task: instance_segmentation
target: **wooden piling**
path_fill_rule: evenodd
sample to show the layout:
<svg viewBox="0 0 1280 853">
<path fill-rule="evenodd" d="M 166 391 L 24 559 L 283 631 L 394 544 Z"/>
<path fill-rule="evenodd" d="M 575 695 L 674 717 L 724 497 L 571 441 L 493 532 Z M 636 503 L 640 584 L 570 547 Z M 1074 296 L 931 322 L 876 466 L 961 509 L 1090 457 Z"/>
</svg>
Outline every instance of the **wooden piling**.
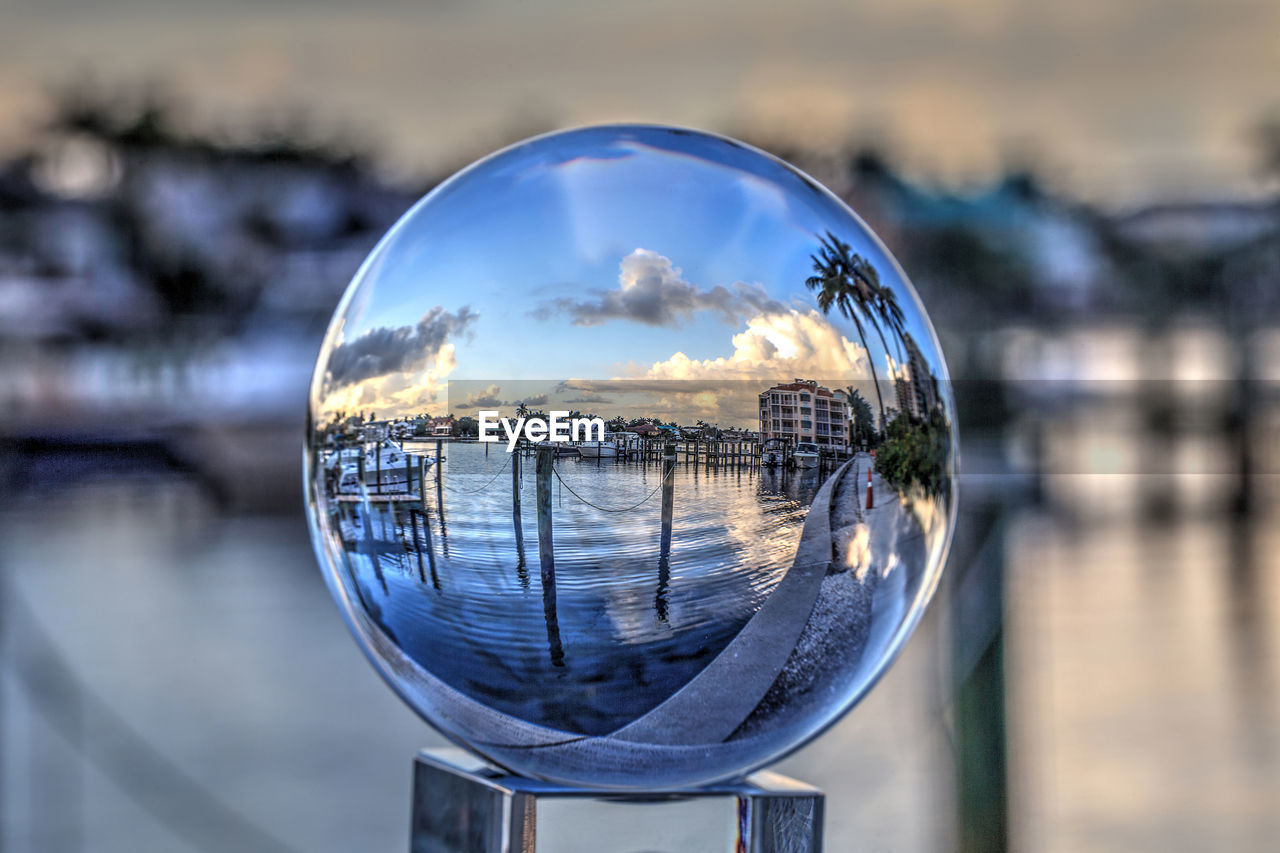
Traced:
<svg viewBox="0 0 1280 853">
<path fill-rule="evenodd" d="M 552 481 L 555 450 L 554 445 L 547 443 L 537 448 L 536 469 L 536 489 L 539 554 L 544 589 L 549 585 L 554 585 L 554 553 L 552 535 Z"/>
<path fill-rule="evenodd" d="M 551 502 L 553 469 L 555 454 L 555 446 L 548 442 L 538 447 L 536 466 L 538 531 L 540 567 L 545 619 L 550 659 L 553 666 L 564 667 L 564 651 L 559 630 L 558 623 L 552 531 L 552 513 Z"/>
<path fill-rule="evenodd" d="M 673 518 L 674 494 L 674 470 L 676 463 L 676 451 L 674 443 L 669 443 L 663 456 L 662 474 L 661 534 L 660 539 L 660 554 L 668 554 L 670 549 Z"/>
<path fill-rule="evenodd" d="M 423 558 L 423 551 L 420 540 L 417 523 L 417 516 L 421 514 L 424 526 L 426 525 L 426 513 L 410 507 L 408 511 L 408 517 L 412 535 L 412 540 L 417 562 L 418 572 L 420 581 L 425 582 L 426 579 Z"/>
<path fill-rule="evenodd" d="M 511 456 L 512 478 L 512 492 L 513 510 L 518 528 L 521 508 L 521 472 L 522 460 L 519 453 L 513 453 Z"/>
<path fill-rule="evenodd" d="M 512 477 L 512 501 L 513 523 L 517 556 L 517 564 L 516 568 L 517 576 L 523 588 L 527 589 L 529 585 L 529 576 L 526 566 L 523 537 L 523 531 L 521 513 L 521 494 L 522 458 L 520 452 L 511 453 Z"/>
<path fill-rule="evenodd" d="M 437 498 L 437 506 L 441 524 L 442 537 L 446 536 L 445 531 L 443 492 L 442 473 L 444 460 L 442 446 L 442 440 L 437 439 L 435 443 L 435 475 Z"/>
</svg>

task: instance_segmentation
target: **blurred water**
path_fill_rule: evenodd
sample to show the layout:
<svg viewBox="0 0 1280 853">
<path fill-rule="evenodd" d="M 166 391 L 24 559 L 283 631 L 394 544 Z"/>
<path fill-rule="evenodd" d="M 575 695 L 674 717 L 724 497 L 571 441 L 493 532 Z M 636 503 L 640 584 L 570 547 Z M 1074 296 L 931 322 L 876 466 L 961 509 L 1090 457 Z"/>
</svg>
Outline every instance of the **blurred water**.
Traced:
<svg viewBox="0 0 1280 853">
<path fill-rule="evenodd" d="M 6 851 L 407 850 L 410 760 L 416 749 L 443 743 L 392 694 L 361 657 L 320 579 L 301 517 L 251 518 L 215 515 L 196 488 L 184 481 L 115 479 L 9 502 L 0 514 L 7 582 L 0 762 L 0 841 Z M 866 837 L 887 850 L 932 850 L 947 831 L 946 793 L 937 771 L 947 760 L 936 689 L 935 622 L 928 619 L 921 636 L 857 714 L 777 768 L 824 787 L 836 801 L 859 806 L 833 810 L 828 819 L 828 843 L 838 850 Z M 65 674 L 51 670 L 44 639 L 69 668 Z"/>
<path fill-rule="evenodd" d="M 169 472 L 140 480 L 113 470 L 103 477 L 49 477 L 67 485 L 10 495 L 0 508 L 4 609 L 0 625 L 0 846 L 7 851 L 154 851 L 282 849 L 254 843 L 245 821 L 299 851 L 404 850 L 407 846 L 410 758 L 415 748 L 441 743 L 379 680 L 352 643 L 315 567 L 301 512 L 258 518 L 218 514 L 196 484 Z M 1022 497 L 1005 510 L 1006 635 L 1011 825 L 1015 849 L 1062 851 L 1271 850 L 1280 834 L 1280 554 L 1272 430 L 1280 426 L 1266 388 L 1256 385 L 1257 469 L 1246 482 L 1254 497 L 1245 515 L 1232 508 L 1241 484 L 1229 458 L 1235 437 L 1220 426 L 1233 389 L 1218 383 L 1180 386 L 1172 435 L 1141 413 L 1157 394 L 1110 393 L 1070 402 L 1037 419 L 1033 399 L 996 443 L 1038 476 L 1042 503 Z M 943 619 L 956 591 L 945 588 L 903 656 L 865 701 L 831 731 L 777 767 L 828 792 L 828 850 L 953 850 L 951 691 Z M 974 453 L 982 445 L 969 433 L 961 512 L 1011 482 Z M 769 505 L 800 512 L 806 498 L 791 481 Z M 591 490 L 594 466 L 573 462 L 564 469 Z M 155 754 L 142 757 L 121 726 L 141 736 Z M 463 537 L 463 524 L 445 504 L 450 537 Z M 51 667 L 39 631 L 69 669 Z M 520 587 L 508 555 L 503 582 Z M 603 487 L 590 494 L 623 503 Z M 636 610 L 654 616 L 648 595 Z M 196 787 L 174 783 L 175 771 Z"/>
<path fill-rule="evenodd" d="M 1027 850 L 1270 850 L 1280 835 L 1280 571 L 1273 520 L 1236 543 L 1234 526 L 1212 518 L 1189 518 L 1174 524 L 1094 523 L 1086 533 L 1043 519 L 1027 518 L 1012 534 L 1009 619 L 1010 755 L 1014 790 L 1011 819 Z"/>
</svg>

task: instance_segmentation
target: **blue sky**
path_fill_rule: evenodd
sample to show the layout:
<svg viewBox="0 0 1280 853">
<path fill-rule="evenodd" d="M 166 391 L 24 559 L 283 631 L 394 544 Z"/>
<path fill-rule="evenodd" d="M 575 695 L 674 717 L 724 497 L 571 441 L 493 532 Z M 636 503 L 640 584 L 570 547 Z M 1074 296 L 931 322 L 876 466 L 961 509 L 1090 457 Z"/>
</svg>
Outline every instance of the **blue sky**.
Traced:
<svg viewBox="0 0 1280 853">
<path fill-rule="evenodd" d="M 901 283 L 885 251 L 837 201 L 769 159 L 705 136 L 688 137 L 642 128 L 624 132 L 593 130 L 537 142 L 489 161 L 442 188 L 415 209 L 382 246 L 349 308 L 342 339 L 350 344 L 375 330 L 409 329 L 434 310 L 450 323 L 451 363 L 414 364 L 438 383 L 446 379 L 501 380 L 637 377 L 689 380 L 748 379 L 769 383 L 793 378 L 793 370 L 825 376 L 870 375 L 865 366 L 855 367 L 860 342 L 850 323 L 837 316 L 817 318 L 813 293 L 804 286 L 821 233 L 830 228 L 876 266 L 884 281 Z M 909 331 L 919 342 L 931 339 L 906 289 L 900 292 Z M 402 391 L 394 381 L 367 397 L 368 405 L 413 409 L 416 399 L 392 403 L 383 391 Z M 888 370 L 880 343 L 868 327 L 869 345 L 883 379 Z M 406 332 L 401 343 L 420 340 Z"/>
</svg>

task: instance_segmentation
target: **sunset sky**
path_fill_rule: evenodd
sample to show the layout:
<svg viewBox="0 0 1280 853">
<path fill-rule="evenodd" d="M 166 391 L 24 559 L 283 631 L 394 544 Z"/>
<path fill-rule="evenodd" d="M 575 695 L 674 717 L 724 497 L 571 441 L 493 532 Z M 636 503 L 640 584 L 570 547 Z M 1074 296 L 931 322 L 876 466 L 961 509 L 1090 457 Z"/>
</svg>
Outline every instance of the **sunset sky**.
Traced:
<svg viewBox="0 0 1280 853">
<path fill-rule="evenodd" d="M 323 128 L 341 128 L 371 142 L 397 173 L 433 174 L 529 131 L 614 120 L 674 123 L 822 147 L 848 139 L 876 139 L 918 177 L 979 181 L 1007 162 L 1032 162 L 1069 191 L 1121 206 L 1156 199 L 1249 194 L 1260 189 L 1250 130 L 1280 104 L 1280 5 L 1270 0 L 1156 0 L 1056 2 L 1045 0 L 864 0 L 852 3 L 715 0 L 694 5 L 666 0 L 609 5 L 573 0 L 540 3 L 274 0 L 198 3 L 193 0 L 4 0 L 0 30 L 0 147 L 20 144 L 40 117 L 50 88 L 82 75 L 112 85 L 161 84 L 183 106 L 193 124 L 206 128 L 268 123 L 299 112 Z"/>
</svg>

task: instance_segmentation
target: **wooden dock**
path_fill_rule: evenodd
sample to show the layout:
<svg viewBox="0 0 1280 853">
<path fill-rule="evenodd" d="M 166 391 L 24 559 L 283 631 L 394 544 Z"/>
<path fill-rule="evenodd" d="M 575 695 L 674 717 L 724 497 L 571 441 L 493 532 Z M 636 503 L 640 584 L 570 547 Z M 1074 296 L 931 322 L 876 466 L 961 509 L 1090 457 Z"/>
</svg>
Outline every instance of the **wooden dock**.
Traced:
<svg viewBox="0 0 1280 853">
<path fill-rule="evenodd" d="M 367 495 L 351 494 L 339 494 L 331 498 L 340 503 L 420 503 L 423 499 L 417 494 L 406 493 L 402 494 L 371 493 Z"/>
</svg>

